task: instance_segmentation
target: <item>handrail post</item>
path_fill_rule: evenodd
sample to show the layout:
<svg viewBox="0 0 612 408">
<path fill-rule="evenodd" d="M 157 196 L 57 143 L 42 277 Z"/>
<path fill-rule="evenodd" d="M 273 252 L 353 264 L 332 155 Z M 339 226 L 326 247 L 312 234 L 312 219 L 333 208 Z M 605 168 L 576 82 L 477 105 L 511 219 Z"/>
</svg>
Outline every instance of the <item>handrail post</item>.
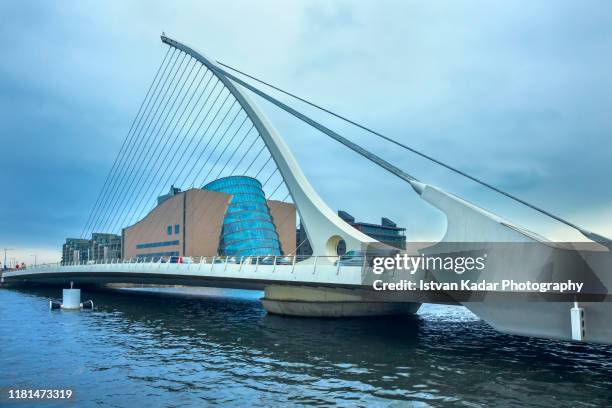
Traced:
<svg viewBox="0 0 612 408">
<path fill-rule="evenodd" d="M 365 256 L 364 254 L 364 259 L 362 267 L 362 276 L 365 276 L 366 272 L 367 258 L 366 254 Z"/>
</svg>

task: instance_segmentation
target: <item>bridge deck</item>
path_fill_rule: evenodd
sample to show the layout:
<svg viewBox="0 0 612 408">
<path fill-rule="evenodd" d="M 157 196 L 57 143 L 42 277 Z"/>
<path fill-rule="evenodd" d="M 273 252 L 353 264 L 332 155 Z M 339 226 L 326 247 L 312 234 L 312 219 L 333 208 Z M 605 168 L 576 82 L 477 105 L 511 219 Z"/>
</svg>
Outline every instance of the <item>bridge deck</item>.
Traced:
<svg viewBox="0 0 612 408">
<path fill-rule="evenodd" d="M 4 272 L 1 279 L 6 283 L 32 282 L 57 284 L 73 282 L 78 283 L 143 283 L 176 284 L 200 286 L 215 286 L 248 289 L 261 289 L 272 284 L 285 284 L 315 286 L 358 288 L 362 286 L 362 266 L 334 264 L 328 260 L 312 259 L 292 264 L 242 264 L 226 262 L 207 262 L 184 264 L 149 262 L 130 263 L 126 262 L 83 265 L 46 265 L 13 271 Z"/>
</svg>

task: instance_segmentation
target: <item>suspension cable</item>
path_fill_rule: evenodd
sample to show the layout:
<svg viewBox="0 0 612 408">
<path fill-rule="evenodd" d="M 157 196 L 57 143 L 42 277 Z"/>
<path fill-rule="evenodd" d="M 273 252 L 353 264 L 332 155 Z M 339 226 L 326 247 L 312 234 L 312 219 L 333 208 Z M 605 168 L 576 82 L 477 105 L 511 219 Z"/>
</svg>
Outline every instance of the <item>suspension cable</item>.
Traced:
<svg viewBox="0 0 612 408">
<path fill-rule="evenodd" d="M 530 203 L 470 175 L 419 151 L 347 118 L 322 107 L 296 95 L 261 80 L 242 71 L 219 62 L 219 64 L 229 69 L 253 79 L 254 80 L 299 100 L 377 136 L 425 158 L 484 186 L 564 224 L 577 230 L 588 238 L 598 242 L 612 243 L 610 239 L 582 228 L 566 220 Z M 334 132 L 260 90 L 222 69 L 216 68 L 219 73 L 236 82 L 289 113 L 342 143 L 353 150 L 390 171 L 399 176 L 393 169 L 378 160 L 376 156 L 372 157 L 365 154 L 365 149 L 361 148 L 357 145 L 351 142 L 352 146 L 346 143 L 337 137 L 338 135 Z"/>
<path fill-rule="evenodd" d="M 168 47 L 165 55 L 150 85 L 144 98 L 141 103 L 136 115 L 132 122 L 129 130 L 124 139 L 119 151 L 116 156 L 110 169 L 100 190 L 84 226 L 80 237 L 83 238 L 89 224 L 98 208 L 100 201 L 104 194 L 112 175 L 114 176 L 117 164 L 119 159 L 125 151 L 124 149 L 131 138 L 135 134 L 132 131 L 136 123 L 138 118 L 143 119 L 140 115 L 143 107 L 147 101 L 150 93 L 169 54 L 172 47 Z"/>
<path fill-rule="evenodd" d="M 114 202 L 117 191 L 117 186 L 121 186 L 125 177 L 126 173 L 124 169 L 129 160 L 125 160 L 126 157 L 131 157 L 135 147 L 140 144 L 142 132 L 145 127 L 150 125 L 149 118 L 155 109 L 154 117 L 155 116 L 159 107 L 158 102 L 159 98 L 163 92 L 179 57 L 181 53 L 173 53 L 170 59 L 174 58 L 172 65 L 168 64 L 164 70 L 162 77 L 164 77 L 163 81 L 145 117 L 140 128 L 130 144 L 128 149 L 116 173 L 118 176 L 114 182 L 115 187 L 109 187 L 109 192 L 106 201 L 103 206 L 102 205 L 95 221 L 89 227 L 93 233 L 99 222 L 105 217 L 109 206 Z M 171 69 L 167 70 L 168 66 Z"/>
</svg>

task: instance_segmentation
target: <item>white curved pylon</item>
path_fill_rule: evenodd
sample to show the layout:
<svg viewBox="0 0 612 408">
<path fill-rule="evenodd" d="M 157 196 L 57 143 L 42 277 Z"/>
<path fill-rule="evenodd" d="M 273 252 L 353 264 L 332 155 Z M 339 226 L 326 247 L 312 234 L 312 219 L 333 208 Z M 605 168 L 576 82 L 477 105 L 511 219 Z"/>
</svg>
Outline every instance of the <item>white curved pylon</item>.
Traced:
<svg viewBox="0 0 612 408">
<path fill-rule="evenodd" d="M 236 99 L 247 114 L 260 135 L 276 164 L 280 173 L 283 178 L 299 214 L 302 223 L 305 228 L 314 255 L 336 255 L 336 245 L 341 238 L 345 241 L 347 250 L 364 250 L 370 245 L 378 241 L 353 228 L 338 216 L 334 211 L 330 209 L 316 192 L 305 176 L 286 143 L 279 134 L 264 114 L 240 86 L 236 86 L 232 81 L 223 74 L 215 62 L 188 46 L 162 35 L 161 41 L 191 56 L 210 69 Z"/>
</svg>

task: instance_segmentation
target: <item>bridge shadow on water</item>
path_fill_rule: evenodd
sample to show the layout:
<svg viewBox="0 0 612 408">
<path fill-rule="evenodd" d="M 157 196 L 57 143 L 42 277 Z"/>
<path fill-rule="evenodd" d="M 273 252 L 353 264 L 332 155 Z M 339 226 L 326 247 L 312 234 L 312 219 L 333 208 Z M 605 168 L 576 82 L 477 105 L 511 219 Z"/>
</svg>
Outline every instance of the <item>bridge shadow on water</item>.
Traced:
<svg viewBox="0 0 612 408">
<path fill-rule="evenodd" d="M 176 380 L 181 385 L 201 390 L 204 372 L 219 380 L 237 382 L 252 391 L 278 393 L 278 401 L 328 404 L 334 397 L 346 402 L 372 403 L 384 399 L 417 401 L 424 404 L 470 402 L 493 404 L 501 398 L 522 405 L 547 406 L 552 391 L 561 405 L 574 405 L 588 395 L 591 401 L 605 401 L 612 397 L 612 347 L 567 343 L 500 334 L 461 307 L 425 305 L 416 316 L 335 319 L 291 318 L 266 314 L 258 300 L 259 292 L 212 290 L 160 291 L 122 290 L 83 292 L 83 299 L 94 299 L 95 311 L 77 313 L 82 337 L 89 336 L 94 348 L 110 347 L 125 360 L 147 368 L 130 373 L 131 378 L 141 381 L 155 381 L 146 373 L 154 368 L 181 374 Z M 60 289 L 29 288 L 17 290 L 24 295 L 45 299 L 59 299 Z"/>
</svg>

